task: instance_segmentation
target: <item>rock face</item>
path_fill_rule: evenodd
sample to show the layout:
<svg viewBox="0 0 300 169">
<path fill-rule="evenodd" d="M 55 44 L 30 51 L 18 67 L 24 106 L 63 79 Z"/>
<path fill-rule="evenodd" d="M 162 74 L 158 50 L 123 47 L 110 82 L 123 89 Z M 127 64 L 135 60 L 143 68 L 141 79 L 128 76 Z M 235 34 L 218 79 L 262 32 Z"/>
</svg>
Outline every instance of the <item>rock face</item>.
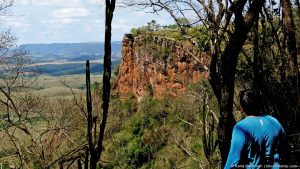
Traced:
<svg viewBox="0 0 300 169">
<path fill-rule="evenodd" d="M 208 77 L 208 64 L 209 62 L 208 57 L 203 54 L 190 44 L 168 39 L 156 37 L 143 37 L 141 36 L 133 38 L 131 34 L 126 34 L 123 39 L 122 54 L 122 61 L 119 69 L 119 73 L 116 84 L 116 90 L 121 97 L 125 97 L 131 94 L 135 95 L 140 99 L 143 95 L 151 93 L 155 98 L 161 98 L 164 96 L 175 96 L 187 90 L 188 85 L 192 83 L 196 83 Z"/>
</svg>

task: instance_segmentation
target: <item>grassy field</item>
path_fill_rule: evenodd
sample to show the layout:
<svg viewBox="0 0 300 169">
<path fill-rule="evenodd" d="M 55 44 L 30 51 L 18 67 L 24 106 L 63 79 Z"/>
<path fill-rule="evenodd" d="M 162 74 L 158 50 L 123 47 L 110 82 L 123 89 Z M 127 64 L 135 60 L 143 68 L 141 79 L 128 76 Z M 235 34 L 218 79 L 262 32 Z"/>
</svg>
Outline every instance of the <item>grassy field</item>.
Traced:
<svg viewBox="0 0 300 169">
<path fill-rule="evenodd" d="M 43 75 L 38 77 L 35 84 L 35 88 L 38 89 L 34 91 L 34 93 L 44 97 L 49 97 L 53 98 L 58 97 L 68 97 L 72 96 L 72 92 L 70 90 L 71 87 L 75 94 L 76 93 L 84 93 L 85 91 L 85 78 L 86 78 L 84 74 L 79 74 L 77 75 L 56 76 Z M 101 82 L 102 80 L 102 75 L 97 75 L 93 74 L 92 76 L 91 74 L 91 83 L 93 84 L 96 82 Z"/>
</svg>

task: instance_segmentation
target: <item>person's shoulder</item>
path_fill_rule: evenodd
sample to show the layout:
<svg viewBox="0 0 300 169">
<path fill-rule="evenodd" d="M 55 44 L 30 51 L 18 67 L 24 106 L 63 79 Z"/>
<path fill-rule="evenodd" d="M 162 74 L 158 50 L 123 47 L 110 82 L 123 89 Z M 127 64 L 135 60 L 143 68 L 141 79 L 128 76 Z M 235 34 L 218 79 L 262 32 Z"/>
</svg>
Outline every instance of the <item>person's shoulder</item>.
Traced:
<svg viewBox="0 0 300 169">
<path fill-rule="evenodd" d="M 236 123 L 234 127 L 237 128 L 243 128 L 247 126 L 248 123 L 249 125 L 249 120 L 251 120 L 247 117 L 245 118 L 240 121 Z"/>
<path fill-rule="evenodd" d="M 236 123 L 236 125 L 244 125 L 250 122 L 251 120 L 252 122 L 252 118 L 248 117 L 245 117 L 245 118 Z"/>
<path fill-rule="evenodd" d="M 266 118 L 272 121 L 272 122 L 280 124 L 280 122 L 274 117 L 270 115 L 265 115 L 265 119 Z"/>
<path fill-rule="evenodd" d="M 270 115 L 266 115 L 265 118 L 268 118 L 273 124 L 274 125 L 275 124 L 283 130 L 284 130 L 281 124 L 281 123 L 278 121 L 279 120 L 274 117 Z"/>
<path fill-rule="evenodd" d="M 240 137 L 241 135 L 248 136 L 250 134 L 253 127 L 249 124 L 251 123 L 247 117 L 246 118 L 242 120 L 235 124 L 234 129 L 233 127 L 233 132 L 235 133 L 239 133 Z"/>
</svg>

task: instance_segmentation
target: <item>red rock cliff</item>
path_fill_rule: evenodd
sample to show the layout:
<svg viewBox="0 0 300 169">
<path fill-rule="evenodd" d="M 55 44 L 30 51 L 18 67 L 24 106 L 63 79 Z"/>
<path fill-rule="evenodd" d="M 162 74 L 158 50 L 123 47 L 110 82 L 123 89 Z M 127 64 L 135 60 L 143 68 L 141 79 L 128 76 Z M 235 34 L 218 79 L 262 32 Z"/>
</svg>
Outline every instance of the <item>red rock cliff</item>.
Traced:
<svg viewBox="0 0 300 169">
<path fill-rule="evenodd" d="M 119 75 L 117 79 L 116 90 L 121 97 L 125 97 L 131 94 L 133 94 L 140 98 L 147 92 L 152 91 L 154 97 L 161 98 L 164 96 L 175 96 L 182 92 L 186 91 L 187 87 L 189 84 L 198 82 L 209 75 L 207 67 L 208 63 L 207 57 L 203 55 L 194 47 L 189 43 L 184 44 L 183 42 L 157 37 L 137 37 L 133 38 L 130 34 L 126 34 L 123 40 L 122 55 L 122 61 L 119 70 Z"/>
</svg>

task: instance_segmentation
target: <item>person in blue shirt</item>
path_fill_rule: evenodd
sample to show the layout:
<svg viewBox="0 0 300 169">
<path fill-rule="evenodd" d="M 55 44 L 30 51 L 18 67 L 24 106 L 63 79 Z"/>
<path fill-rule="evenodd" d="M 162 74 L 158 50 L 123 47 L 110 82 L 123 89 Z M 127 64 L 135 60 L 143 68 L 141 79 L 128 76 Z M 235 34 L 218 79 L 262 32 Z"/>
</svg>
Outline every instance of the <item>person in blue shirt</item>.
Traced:
<svg viewBox="0 0 300 169">
<path fill-rule="evenodd" d="M 249 169 L 264 168 L 280 168 L 281 160 L 283 155 L 283 151 L 285 144 L 285 139 L 286 135 L 284 130 L 281 124 L 273 116 L 262 114 L 262 106 L 261 99 L 259 94 L 253 90 L 248 89 L 240 92 L 240 98 L 241 112 L 245 113 L 246 117 L 235 125 L 233 130 L 230 149 L 226 163 L 225 169 L 236 168 L 245 168 Z"/>
</svg>

